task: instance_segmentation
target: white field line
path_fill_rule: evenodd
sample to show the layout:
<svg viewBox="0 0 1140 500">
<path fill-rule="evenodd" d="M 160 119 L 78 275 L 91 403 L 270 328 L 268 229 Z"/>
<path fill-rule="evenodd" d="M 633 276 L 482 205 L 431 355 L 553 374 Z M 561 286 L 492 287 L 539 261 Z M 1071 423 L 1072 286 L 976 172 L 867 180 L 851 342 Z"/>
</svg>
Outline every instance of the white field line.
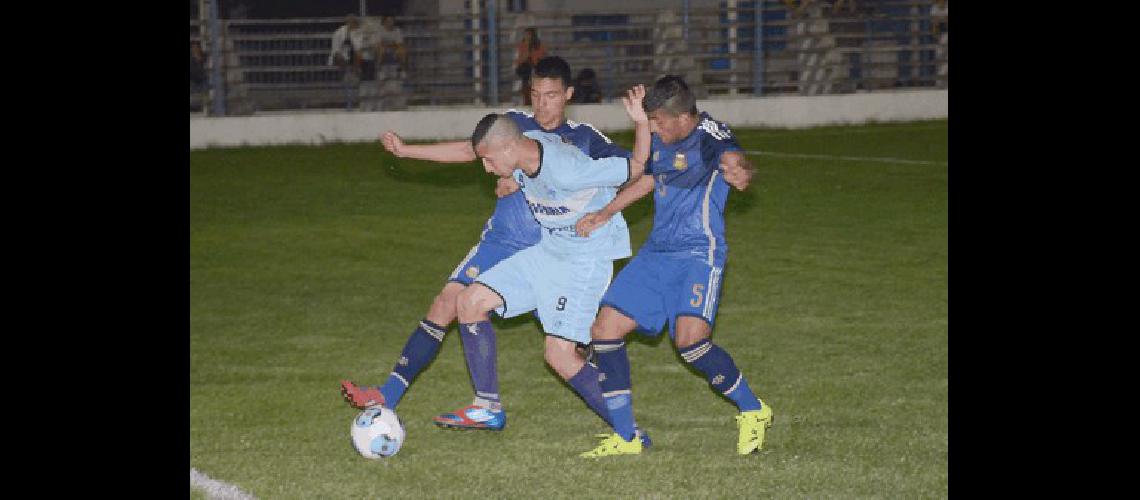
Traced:
<svg viewBox="0 0 1140 500">
<path fill-rule="evenodd" d="M 804 154 L 784 153 L 765 151 L 744 151 L 749 155 L 759 155 L 783 157 L 803 158 L 832 160 L 857 161 L 908 164 L 933 165 L 947 165 L 948 162 L 914 160 L 910 160 L 888 157 L 865 157 Z"/>
<path fill-rule="evenodd" d="M 892 133 L 900 131 L 930 130 L 942 128 L 946 128 L 946 124 L 930 124 L 928 125 L 884 128 L 854 129 L 854 130 L 843 127 L 837 130 L 823 131 L 819 128 L 795 129 L 798 131 L 808 133 L 813 136 L 845 136 L 855 134 L 875 134 Z M 771 131 L 759 131 L 750 133 L 749 137 L 774 137 L 787 136 L 787 132 L 793 129 L 775 129 Z"/>
<path fill-rule="evenodd" d="M 236 486 L 220 481 L 211 478 L 191 467 L 190 472 L 190 483 L 191 487 L 196 487 L 203 490 L 209 498 L 220 500 L 255 500 L 257 498 L 245 492 Z"/>
</svg>

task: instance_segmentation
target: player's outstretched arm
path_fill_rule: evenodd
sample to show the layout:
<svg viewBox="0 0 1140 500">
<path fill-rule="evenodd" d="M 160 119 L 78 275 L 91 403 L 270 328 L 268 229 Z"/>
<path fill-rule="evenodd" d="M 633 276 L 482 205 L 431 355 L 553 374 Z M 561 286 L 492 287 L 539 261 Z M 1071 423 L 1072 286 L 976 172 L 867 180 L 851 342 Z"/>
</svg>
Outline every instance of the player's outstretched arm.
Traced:
<svg viewBox="0 0 1140 500">
<path fill-rule="evenodd" d="M 430 144 L 405 144 L 399 136 L 393 131 L 387 131 L 380 135 L 380 139 L 384 148 L 391 153 L 398 157 L 449 163 L 464 163 L 474 161 L 476 156 L 469 141 L 462 141 L 442 142 Z"/>
<path fill-rule="evenodd" d="M 576 223 L 576 233 L 580 236 L 586 237 L 593 231 L 605 224 L 614 215 L 654 190 L 655 182 L 653 176 L 642 176 L 634 183 L 628 185 L 619 191 L 613 200 L 599 211 L 586 214 Z"/>
<path fill-rule="evenodd" d="M 746 159 L 743 153 L 738 151 L 729 151 L 722 154 L 720 160 L 720 167 L 723 173 L 725 181 L 732 186 L 741 191 L 745 190 L 751 182 L 755 169 L 752 163 Z"/>
<path fill-rule="evenodd" d="M 622 98 L 627 113 L 635 124 L 635 139 L 630 159 L 630 175 L 627 184 L 634 184 L 644 173 L 649 156 L 651 141 L 651 136 L 648 118 L 643 106 L 643 102 L 646 92 L 645 86 L 639 84 L 628 90 L 626 96 Z"/>
</svg>

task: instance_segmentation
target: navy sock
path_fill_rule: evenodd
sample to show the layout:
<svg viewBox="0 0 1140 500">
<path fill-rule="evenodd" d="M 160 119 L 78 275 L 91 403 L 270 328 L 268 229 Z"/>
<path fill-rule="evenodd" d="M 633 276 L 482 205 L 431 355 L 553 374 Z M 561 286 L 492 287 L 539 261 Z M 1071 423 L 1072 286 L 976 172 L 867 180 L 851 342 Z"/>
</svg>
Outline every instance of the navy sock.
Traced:
<svg viewBox="0 0 1140 500">
<path fill-rule="evenodd" d="M 606 405 L 609 412 L 611 427 L 626 441 L 632 440 L 635 435 L 635 422 L 633 417 L 629 361 L 625 345 L 623 340 L 602 341 L 593 341 L 595 355 L 598 363 L 598 367 L 604 376 L 600 383 Z"/>
<path fill-rule="evenodd" d="M 490 320 L 461 324 L 459 329 L 469 373 L 476 392 L 476 399 L 493 411 L 501 411 L 501 402 L 499 392 L 499 382 L 497 374 L 497 355 L 496 336 Z"/>
<path fill-rule="evenodd" d="M 379 389 L 385 399 L 385 404 L 388 408 L 395 409 L 410 384 L 415 378 L 437 355 L 446 332 L 447 328 L 434 324 L 425 318 L 411 334 L 404 347 L 400 357 L 389 376 L 388 381 Z"/>
<path fill-rule="evenodd" d="M 752 392 L 746 381 L 729 354 L 718 346 L 712 343 L 710 339 L 705 339 L 686 348 L 678 349 L 684 360 L 703 374 L 714 389 L 732 400 L 741 411 L 757 410 L 761 408 L 760 402 Z"/>
<path fill-rule="evenodd" d="M 578 393 L 591 409 L 601 417 L 606 423 L 612 427 L 611 419 L 604 399 L 599 381 L 599 371 L 597 367 L 587 362 L 568 382 L 574 390 Z"/>
</svg>

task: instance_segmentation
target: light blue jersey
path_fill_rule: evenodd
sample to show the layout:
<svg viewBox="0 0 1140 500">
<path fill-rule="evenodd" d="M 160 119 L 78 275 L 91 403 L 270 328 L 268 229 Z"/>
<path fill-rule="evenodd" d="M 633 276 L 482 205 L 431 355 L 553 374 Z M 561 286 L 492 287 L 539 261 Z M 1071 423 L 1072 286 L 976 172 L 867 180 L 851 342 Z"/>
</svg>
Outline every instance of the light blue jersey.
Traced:
<svg viewBox="0 0 1140 500">
<path fill-rule="evenodd" d="M 511 249 L 517 250 L 528 247 L 539 242 L 541 238 L 539 229 L 521 192 L 517 191 L 497 200 L 495 209 L 492 215 L 486 222 L 480 240 Z M 614 157 L 629 158 L 630 152 L 615 144 L 607 137 L 591 125 L 567 120 L 551 130 L 544 130 L 531 113 L 511 109 L 504 113 L 519 126 L 522 131 L 541 131 L 556 134 L 575 146 L 591 158 Z"/>
<path fill-rule="evenodd" d="M 540 150 L 539 170 L 532 176 L 525 174 L 521 169 L 514 172 L 514 179 L 519 183 L 532 212 L 542 228 L 541 245 L 553 254 L 614 260 L 631 256 L 631 249 L 627 224 L 619 212 L 604 225 L 585 237 L 576 235 L 575 225 L 583 215 L 600 210 L 615 197 L 619 187 L 629 179 L 629 159 L 621 157 L 592 159 L 575 146 L 566 142 L 558 135 L 537 131 L 527 131 L 524 135 L 539 142 Z"/>
<path fill-rule="evenodd" d="M 583 215 L 601 209 L 615 197 L 618 186 L 628 181 L 629 159 L 622 157 L 592 159 L 571 142 L 558 135 L 537 131 L 526 131 L 524 135 L 539 142 L 539 169 L 531 177 L 518 168 L 512 174 L 541 229 L 541 238 L 538 244 L 518 251 L 477 277 L 475 281 L 495 292 L 503 301 L 495 312 L 507 319 L 535 309 L 545 333 L 583 344 L 591 342 L 590 327 L 596 315 L 600 300 L 612 278 L 612 260 L 631 256 L 628 227 L 619 213 L 587 237 L 576 236 L 575 225 Z"/>
</svg>

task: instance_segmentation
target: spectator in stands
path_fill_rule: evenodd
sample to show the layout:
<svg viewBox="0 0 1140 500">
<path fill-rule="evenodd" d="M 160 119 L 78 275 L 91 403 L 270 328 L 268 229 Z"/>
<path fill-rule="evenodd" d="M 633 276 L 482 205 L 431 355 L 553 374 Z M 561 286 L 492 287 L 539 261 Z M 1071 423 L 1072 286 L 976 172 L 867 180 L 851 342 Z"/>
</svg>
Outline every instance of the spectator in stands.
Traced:
<svg viewBox="0 0 1140 500">
<path fill-rule="evenodd" d="M 393 16 L 383 16 L 382 25 L 377 33 L 376 50 L 378 57 L 377 79 L 379 86 L 381 109 L 402 109 L 406 100 L 403 90 L 403 85 L 407 72 L 407 52 L 404 36 L 400 28 L 396 26 Z"/>
<path fill-rule="evenodd" d="M 943 33 L 948 33 L 948 0 L 936 0 L 932 3 L 930 12 L 931 20 L 931 27 L 936 43 Z"/>
<path fill-rule="evenodd" d="M 206 64 L 206 58 L 199 41 L 190 41 L 189 76 L 191 91 L 201 90 L 205 85 L 207 81 L 207 77 L 205 68 Z"/>
<path fill-rule="evenodd" d="M 378 110 L 379 88 L 379 83 L 377 71 L 379 48 L 379 26 L 374 19 L 365 17 L 360 24 L 361 40 L 358 92 L 360 111 L 374 111 Z"/>
<path fill-rule="evenodd" d="M 590 68 L 583 68 L 578 74 L 573 85 L 574 90 L 571 102 L 578 103 L 602 103 L 602 94 L 597 84 L 595 71 Z"/>
<path fill-rule="evenodd" d="M 361 52 L 364 47 L 364 34 L 360 27 L 360 23 L 355 15 L 351 14 L 346 16 L 345 24 L 338 28 L 333 34 L 331 50 L 328 60 L 328 64 L 338 66 L 343 72 L 342 80 L 346 99 L 346 109 L 350 110 L 355 107 L 360 79 L 362 56 Z"/>
<path fill-rule="evenodd" d="M 814 4 L 819 3 L 815 0 L 782 0 L 785 5 L 785 9 L 788 13 L 790 17 L 801 17 L 805 12 L 808 9 Z"/>
<path fill-rule="evenodd" d="M 835 0 L 833 7 L 833 13 L 839 14 L 845 5 L 847 8 L 847 14 L 856 14 L 858 7 L 856 0 Z"/>
<path fill-rule="evenodd" d="M 546 48 L 542 43 L 535 28 L 529 27 L 524 30 L 523 36 L 516 48 L 516 55 L 514 63 L 515 71 L 520 83 L 518 87 L 526 106 L 531 104 L 530 93 L 530 78 L 534 65 L 546 55 Z"/>
<path fill-rule="evenodd" d="M 204 105 L 204 94 L 208 87 L 208 80 L 206 72 L 206 57 L 198 41 L 190 41 L 189 76 L 191 99 L 191 107 L 190 111 L 200 111 Z"/>
</svg>

